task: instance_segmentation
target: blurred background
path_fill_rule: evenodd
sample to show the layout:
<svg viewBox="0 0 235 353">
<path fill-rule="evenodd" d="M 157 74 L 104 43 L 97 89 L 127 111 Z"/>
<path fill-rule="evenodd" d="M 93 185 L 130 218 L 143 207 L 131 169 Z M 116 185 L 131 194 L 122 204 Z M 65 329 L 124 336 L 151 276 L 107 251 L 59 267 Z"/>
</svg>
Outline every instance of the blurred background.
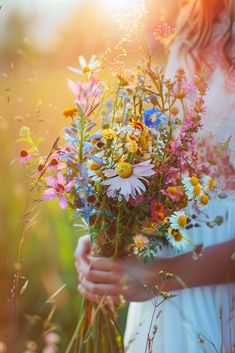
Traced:
<svg viewBox="0 0 235 353">
<path fill-rule="evenodd" d="M 64 352 L 73 333 L 79 314 L 81 299 L 77 293 L 77 277 L 74 269 L 73 254 L 77 241 L 76 231 L 72 227 L 67 213 L 59 208 L 56 202 L 45 203 L 39 207 L 40 212 L 25 235 L 22 250 L 22 264 L 17 263 L 17 253 L 20 245 L 21 223 L 20 219 L 28 200 L 31 181 L 26 168 L 20 164 L 18 160 L 11 164 L 18 156 L 21 145 L 16 142 L 21 126 L 29 126 L 35 137 L 42 136 L 46 140 L 41 144 L 42 151 L 48 151 L 53 142 L 61 131 L 65 124 L 62 114 L 64 108 L 73 105 L 73 98 L 66 84 L 68 77 L 76 79 L 76 75 L 68 71 L 67 66 L 78 66 L 78 56 L 83 55 L 87 58 L 93 54 L 102 56 L 109 47 L 114 48 L 123 36 L 114 20 L 116 12 L 128 12 L 131 0 L 0 0 L 0 139 L 1 143 L 0 162 L 1 171 L 0 178 L 0 194 L 1 198 L 0 215 L 0 352 L 33 352 L 31 342 L 42 342 L 39 351 L 43 351 L 45 327 L 55 332 L 60 338 L 58 345 L 58 352 Z M 154 30 L 161 22 L 166 22 L 174 26 L 178 8 L 177 0 L 146 0 L 148 12 L 145 23 L 146 36 L 157 64 L 166 63 L 166 51 L 153 37 Z M 128 56 L 128 66 L 135 66 L 142 55 L 138 50 L 133 50 L 133 55 Z M 124 330 L 126 307 L 120 314 L 120 325 Z M 20 267 L 21 277 L 17 288 L 14 273 Z M 36 214 L 37 209 L 29 217 Z"/>
</svg>

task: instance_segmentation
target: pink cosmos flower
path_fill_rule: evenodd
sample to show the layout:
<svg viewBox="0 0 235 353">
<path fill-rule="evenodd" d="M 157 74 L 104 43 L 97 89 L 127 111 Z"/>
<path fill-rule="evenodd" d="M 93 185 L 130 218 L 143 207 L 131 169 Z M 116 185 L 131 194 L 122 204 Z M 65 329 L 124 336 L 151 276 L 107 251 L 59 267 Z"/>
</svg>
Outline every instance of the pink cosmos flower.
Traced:
<svg viewBox="0 0 235 353">
<path fill-rule="evenodd" d="M 146 187 L 142 181 L 147 181 L 145 177 L 151 176 L 155 174 L 154 167 L 150 160 L 133 165 L 126 162 L 120 162 L 116 165 L 116 169 L 108 169 L 104 171 L 104 175 L 108 178 L 100 184 L 109 186 L 107 192 L 108 197 L 115 197 L 118 193 L 124 197 L 128 201 L 130 195 L 134 199 L 139 195 L 146 191 Z"/>
<path fill-rule="evenodd" d="M 43 200 L 49 200 L 58 197 L 60 206 L 64 210 L 67 206 L 67 202 L 66 198 L 65 193 L 68 193 L 71 189 L 75 182 L 75 180 L 73 180 L 66 184 L 66 182 L 61 172 L 57 172 L 57 178 L 55 178 L 51 176 L 46 176 L 45 178 L 47 183 L 49 187 L 44 193 L 43 196 Z"/>
<path fill-rule="evenodd" d="M 72 80 L 68 80 L 68 85 L 72 92 L 75 96 L 76 97 L 76 101 L 82 108 L 84 112 L 86 112 L 94 106 L 98 104 L 100 100 L 100 96 L 103 90 L 102 87 L 97 79 L 93 78 L 91 78 L 89 82 L 82 82 L 78 80 L 76 83 Z"/>
</svg>

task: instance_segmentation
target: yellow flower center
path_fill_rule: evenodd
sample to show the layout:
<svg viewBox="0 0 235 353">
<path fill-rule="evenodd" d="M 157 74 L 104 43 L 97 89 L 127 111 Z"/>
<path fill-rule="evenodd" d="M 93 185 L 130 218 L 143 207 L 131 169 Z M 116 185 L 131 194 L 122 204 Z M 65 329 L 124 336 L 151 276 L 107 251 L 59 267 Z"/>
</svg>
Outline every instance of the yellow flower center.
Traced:
<svg viewBox="0 0 235 353">
<path fill-rule="evenodd" d="M 95 171 L 99 169 L 100 167 L 100 165 L 94 162 L 92 164 L 91 162 L 90 169 L 94 171 Z"/>
<path fill-rule="evenodd" d="M 208 184 L 210 190 L 213 190 L 214 188 L 214 181 L 211 177 Z"/>
<path fill-rule="evenodd" d="M 205 194 L 204 194 L 200 197 L 200 201 L 202 205 L 207 205 L 209 201 L 209 197 Z"/>
<path fill-rule="evenodd" d="M 195 198 L 197 195 L 198 197 L 200 193 L 202 188 L 200 184 L 199 184 L 194 187 L 194 191 L 193 191 Z"/>
<path fill-rule="evenodd" d="M 135 246 L 139 249 L 143 249 L 144 247 L 144 243 L 142 239 L 139 239 L 135 240 Z"/>
<path fill-rule="evenodd" d="M 167 188 L 167 192 L 168 192 L 174 195 L 177 195 L 177 188 L 172 186 L 170 186 Z"/>
<path fill-rule="evenodd" d="M 173 237 L 174 237 L 175 241 L 179 242 L 183 240 L 183 235 L 178 231 L 174 230 L 172 233 Z"/>
<path fill-rule="evenodd" d="M 187 222 L 187 217 L 184 215 L 180 215 L 178 218 L 178 222 L 179 226 L 183 228 L 183 226 L 184 228 Z"/>
<path fill-rule="evenodd" d="M 196 186 L 199 182 L 198 178 L 194 177 L 191 177 L 190 179 L 190 183 L 194 186 Z"/>
<path fill-rule="evenodd" d="M 89 66 L 85 66 L 83 69 L 83 73 L 85 74 L 90 72 L 90 70 Z"/>
<path fill-rule="evenodd" d="M 116 169 L 118 174 L 121 178 L 126 178 L 130 177 L 133 173 L 133 169 L 131 165 L 132 164 L 130 164 L 126 162 L 119 162 L 117 165 Z"/>
</svg>

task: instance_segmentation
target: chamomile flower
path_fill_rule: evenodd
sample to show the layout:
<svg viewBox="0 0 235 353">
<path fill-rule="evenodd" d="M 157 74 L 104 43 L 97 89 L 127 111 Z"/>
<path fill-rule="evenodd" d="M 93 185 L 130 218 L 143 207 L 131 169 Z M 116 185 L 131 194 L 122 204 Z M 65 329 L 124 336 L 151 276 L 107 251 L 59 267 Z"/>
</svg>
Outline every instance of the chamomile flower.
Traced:
<svg viewBox="0 0 235 353">
<path fill-rule="evenodd" d="M 202 179 L 202 183 L 205 191 L 213 191 L 214 189 L 214 182 L 213 178 L 212 178 L 209 176 L 204 176 Z"/>
<path fill-rule="evenodd" d="M 179 250 L 182 250 L 187 245 L 188 241 L 188 240 L 182 232 L 182 231 L 175 229 L 169 228 L 168 231 L 168 240 L 171 245 L 175 248 Z"/>
<path fill-rule="evenodd" d="M 149 239 L 141 234 L 138 234 L 133 237 L 134 243 L 134 252 L 136 255 L 141 251 L 147 248 L 148 248 L 149 244 Z"/>
<path fill-rule="evenodd" d="M 198 178 L 193 176 L 194 177 L 184 177 L 182 181 L 182 182 L 184 186 L 185 192 L 188 197 L 190 200 L 194 199 L 200 195 L 203 189 L 202 185 L 200 183 Z"/>
<path fill-rule="evenodd" d="M 209 199 L 208 195 L 206 193 L 202 192 L 196 199 L 197 205 L 199 208 L 199 209 L 203 211 L 204 210 L 208 207 Z"/>
<path fill-rule="evenodd" d="M 96 56 L 94 55 L 92 55 L 88 63 L 85 58 L 83 56 L 79 56 L 79 59 L 80 69 L 71 67 L 69 67 L 69 69 L 77 74 L 82 75 L 86 74 L 90 75 L 93 72 L 99 67 L 100 63 L 96 58 Z"/>
<path fill-rule="evenodd" d="M 88 161 L 87 165 L 88 173 L 88 177 L 92 179 L 90 180 L 96 181 L 100 181 L 102 178 L 103 174 L 100 169 L 102 165 L 91 159 L 91 160 Z"/>
<path fill-rule="evenodd" d="M 183 184 L 185 189 L 187 190 L 191 190 L 196 186 L 199 184 L 199 179 L 197 177 L 193 176 L 194 177 L 183 177 L 182 182 Z"/>
<path fill-rule="evenodd" d="M 192 200 L 198 197 L 199 197 L 199 196 L 203 190 L 203 188 L 201 184 L 199 182 L 198 184 L 190 189 L 186 189 L 185 192 L 189 199 Z"/>
<path fill-rule="evenodd" d="M 125 197 L 126 200 L 129 200 L 130 195 L 134 200 L 138 194 L 140 195 L 146 191 L 146 187 L 142 181 L 147 181 L 146 177 L 152 176 L 155 174 L 154 167 L 150 160 L 149 160 L 133 165 L 126 162 L 121 162 L 117 163 L 116 168 L 104 170 L 104 174 L 108 179 L 105 180 L 100 184 L 108 186 L 107 193 L 108 197 L 113 197 L 117 196 L 117 193 Z"/>
<path fill-rule="evenodd" d="M 183 211 L 176 211 L 169 217 L 170 223 L 173 230 L 184 230 L 187 224 L 187 217 Z"/>
</svg>

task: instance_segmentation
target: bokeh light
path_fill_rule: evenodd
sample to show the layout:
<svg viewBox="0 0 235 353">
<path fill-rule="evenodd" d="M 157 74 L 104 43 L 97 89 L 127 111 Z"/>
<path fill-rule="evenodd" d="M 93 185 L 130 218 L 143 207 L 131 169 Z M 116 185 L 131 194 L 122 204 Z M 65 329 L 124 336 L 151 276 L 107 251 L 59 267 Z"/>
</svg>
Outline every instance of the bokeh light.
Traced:
<svg viewBox="0 0 235 353">
<path fill-rule="evenodd" d="M 124 12 L 130 10 L 133 5 L 134 5 L 135 1 L 136 0 L 97 0 L 99 1 L 101 6 L 105 9 L 112 12 L 120 12 L 120 11 Z"/>
</svg>

